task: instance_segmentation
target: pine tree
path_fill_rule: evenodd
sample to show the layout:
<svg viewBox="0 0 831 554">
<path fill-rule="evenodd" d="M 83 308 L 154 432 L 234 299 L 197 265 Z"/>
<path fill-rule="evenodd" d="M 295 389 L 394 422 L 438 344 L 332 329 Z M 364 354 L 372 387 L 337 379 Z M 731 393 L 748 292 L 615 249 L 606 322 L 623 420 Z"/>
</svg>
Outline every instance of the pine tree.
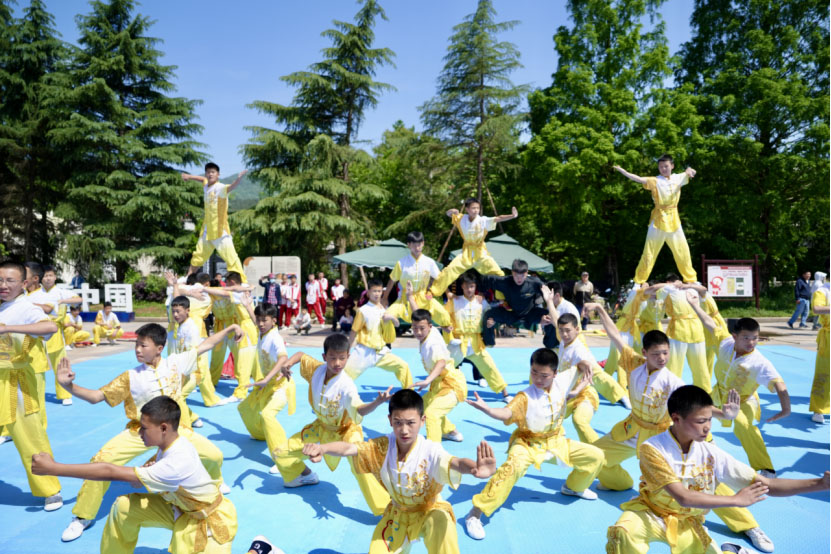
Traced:
<svg viewBox="0 0 831 554">
<path fill-rule="evenodd" d="M 748 258 L 761 253 L 763 283 L 772 275 L 786 280 L 807 269 L 827 266 L 829 246 L 829 3 L 820 1 L 729 2 L 722 0 L 697 0 L 692 17 L 692 38 L 681 50 L 682 65 L 676 77 L 694 90 L 697 110 L 704 117 L 701 128 L 706 140 L 695 152 L 701 175 L 708 185 L 690 192 L 692 215 L 708 227 L 710 240 L 706 254 L 714 258 Z"/>
<path fill-rule="evenodd" d="M 527 87 L 514 85 L 508 76 L 521 65 L 519 52 L 513 43 L 499 41 L 497 35 L 515 27 L 518 21 L 495 22 L 496 13 L 490 0 L 479 0 L 476 11 L 453 28 L 443 70 L 438 79 L 438 89 L 435 97 L 420 107 L 426 132 L 446 140 L 452 148 L 460 148 L 470 159 L 470 182 L 475 176 L 476 196 L 481 201 L 486 174 L 500 164 L 518 145 L 519 125 L 523 117 L 517 110 Z"/>
<path fill-rule="evenodd" d="M 55 127 L 58 115 L 52 104 L 66 89 L 67 84 L 64 69 L 68 50 L 53 27 L 54 21 L 41 0 L 32 0 L 19 20 L 12 20 L 6 6 L 0 6 L 0 19 L 5 21 L 1 30 L 3 44 L 0 65 L 0 78 L 3 102 L 0 109 L 0 157 L 2 164 L 0 175 L 3 185 L 0 225 L 2 241 L 9 246 L 9 252 L 24 259 L 53 260 L 55 251 L 54 228 L 48 216 L 55 206 L 63 185 L 63 177 L 58 168 L 54 146 L 48 138 L 49 131 Z"/>
<path fill-rule="evenodd" d="M 366 111 L 377 104 L 379 95 L 393 86 L 373 80 L 378 68 L 391 63 L 394 53 L 386 48 L 371 48 L 375 39 L 374 26 L 377 18 L 387 20 L 383 8 L 374 0 L 363 0 L 353 23 L 334 20 L 334 28 L 321 33 L 332 41 L 331 46 L 323 50 L 324 59 L 312 65 L 308 71 L 296 72 L 281 78 L 298 89 L 291 104 L 287 106 L 265 101 L 254 102 L 249 106 L 276 119 L 279 129 L 251 127 L 254 137 L 243 149 L 247 164 L 254 169 L 253 173 L 271 193 L 281 195 L 301 194 L 306 189 L 296 186 L 300 182 L 314 188 L 321 201 L 303 205 L 315 213 L 303 218 L 281 211 L 297 205 L 290 198 L 264 199 L 256 209 L 239 214 L 235 220 L 246 229 L 274 232 L 277 228 L 273 222 L 260 220 L 258 214 L 273 213 L 282 231 L 297 233 L 303 230 L 303 222 L 314 218 L 330 235 L 324 237 L 325 241 L 334 240 L 339 253 L 346 252 L 347 243 L 366 227 L 359 224 L 361 218 L 353 213 L 352 204 L 358 197 L 374 197 L 380 199 L 382 192 L 376 187 L 355 181 L 350 174 L 350 166 L 358 155 L 350 150 Z M 328 164 L 309 163 L 310 149 L 315 153 L 310 157 L 317 161 L 321 151 L 331 152 L 324 157 L 336 160 L 339 165 L 336 182 L 328 177 Z M 320 259 L 304 245 L 298 252 L 290 245 L 282 245 L 305 258 Z M 324 147 L 326 140 L 319 136 L 324 135 L 340 148 Z M 310 181 L 302 174 L 310 170 L 317 180 Z M 342 281 L 347 282 L 346 267 L 341 265 Z M 338 212 L 328 211 L 329 202 L 335 203 Z"/>
<path fill-rule="evenodd" d="M 67 249 L 69 258 L 94 266 L 96 260 L 103 260 L 115 266 L 117 280 L 122 281 L 130 264 L 147 255 L 164 266 L 185 263 L 195 241 L 194 232 L 184 230 L 183 221 L 201 214 L 201 192 L 198 184 L 184 184 L 175 168 L 200 163 L 205 157 L 195 149 L 202 146 L 191 139 L 202 127 L 193 122 L 198 101 L 167 95 L 176 89 L 172 83 L 175 67 L 162 65 L 159 60 L 163 53 L 156 48 L 160 40 L 147 35 L 151 25 L 149 18 L 135 14 L 134 0 L 92 1 L 90 14 L 78 17 L 80 47 L 75 54 L 72 70 L 73 89 L 62 102 L 67 111 L 65 120 L 51 135 L 65 152 L 69 192 L 58 213 L 68 224 Z"/>
<path fill-rule="evenodd" d="M 556 260 L 555 269 L 569 274 L 585 268 L 616 283 L 632 276 L 641 252 L 652 202 L 647 192 L 613 172 L 612 168 L 617 163 L 638 174 L 655 174 L 655 158 L 667 151 L 683 162 L 687 155 L 686 142 L 698 140 L 696 132 L 697 118 L 684 91 L 664 90 L 664 82 L 670 75 L 669 54 L 662 20 L 658 12 L 660 0 L 572 0 L 567 3 L 573 25 L 559 28 L 554 37 L 559 62 L 551 86 L 529 95 L 531 139 L 523 155 L 524 175 L 523 200 L 520 204 L 522 236 L 537 250 Z M 651 30 L 641 30 L 646 18 L 656 23 Z M 683 222 L 690 238 L 688 219 Z"/>
</svg>

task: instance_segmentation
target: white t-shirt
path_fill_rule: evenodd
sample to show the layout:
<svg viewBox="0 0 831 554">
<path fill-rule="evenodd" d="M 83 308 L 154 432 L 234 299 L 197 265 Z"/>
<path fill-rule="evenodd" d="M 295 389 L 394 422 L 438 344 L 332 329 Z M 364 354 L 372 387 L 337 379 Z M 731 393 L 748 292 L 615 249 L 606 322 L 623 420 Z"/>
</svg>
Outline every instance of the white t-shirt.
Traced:
<svg viewBox="0 0 831 554">
<path fill-rule="evenodd" d="M 318 281 L 307 281 L 305 285 L 306 289 L 306 302 L 310 304 L 316 303 L 320 295 L 320 287 Z"/>
<path fill-rule="evenodd" d="M 344 289 L 345 291 L 345 286 L 341 284 L 342 285 L 335 285 L 331 287 L 332 300 L 336 300 L 342 298 L 343 294 Z"/>
<path fill-rule="evenodd" d="M 155 463 L 149 466 L 135 468 L 136 475 L 149 492 L 154 493 L 174 492 L 181 488 L 191 495 L 203 496 L 218 492 L 218 483 L 211 478 L 201 461 L 194 445 L 184 437 L 180 435 L 166 450 L 158 449 Z"/>
</svg>

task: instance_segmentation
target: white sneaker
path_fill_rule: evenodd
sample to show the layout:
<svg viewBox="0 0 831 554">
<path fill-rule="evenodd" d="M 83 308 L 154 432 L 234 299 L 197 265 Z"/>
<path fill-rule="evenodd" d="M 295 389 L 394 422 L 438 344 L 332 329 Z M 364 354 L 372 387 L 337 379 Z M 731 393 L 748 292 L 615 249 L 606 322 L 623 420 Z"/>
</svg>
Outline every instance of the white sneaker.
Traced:
<svg viewBox="0 0 831 554">
<path fill-rule="evenodd" d="M 62 497 L 60 493 L 48 497 L 44 499 L 44 511 L 53 511 L 57 510 L 63 506 L 63 502 Z"/>
<path fill-rule="evenodd" d="M 292 480 L 288 482 L 284 482 L 284 487 L 289 488 L 293 488 L 310 485 L 315 485 L 319 483 L 319 479 L 315 472 L 311 472 L 306 475 L 301 475 Z"/>
<path fill-rule="evenodd" d="M 812 421 L 816 423 L 824 424 L 825 422 L 824 415 L 820 413 L 814 413 L 811 418 Z"/>
<path fill-rule="evenodd" d="M 745 531 L 745 535 L 749 538 L 752 544 L 759 550 L 763 552 L 769 553 L 774 551 L 774 545 L 770 538 L 768 537 L 760 527 L 757 527 L 752 529 Z"/>
<path fill-rule="evenodd" d="M 720 548 L 721 553 L 722 552 L 734 554 L 755 554 L 750 550 L 735 543 L 723 543 Z"/>
<path fill-rule="evenodd" d="M 475 540 L 481 540 L 485 538 L 486 534 L 480 518 L 472 516 L 469 512 L 465 519 L 465 525 L 468 535 Z"/>
<path fill-rule="evenodd" d="M 66 351 L 70 351 L 72 350 L 72 346 L 68 345 L 65 345 L 65 349 Z"/>
<path fill-rule="evenodd" d="M 442 435 L 442 439 L 451 441 L 456 442 L 463 442 L 463 434 L 457 430 L 453 430 L 452 432 Z"/>
<path fill-rule="evenodd" d="M 580 492 L 575 491 L 563 484 L 561 488 L 561 493 L 565 495 L 574 496 L 587 500 L 595 500 L 598 498 L 597 494 L 589 489 L 588 488 Z"/>
<path fill-rule="evenodd" d="M 219 489 L 220 493 L 224 495 L 227 495 L 231 493 L 231 488 L 223 481 L 220 486 Z"/>
<path fill-rule="evenodd" d="M 775 470 L 763 469 L 762 469 L 758 471 L 758 474 L 764 477 L 769 478 L 777 478 Z"/>
<path fill-rule="evenodd" d="M 502 397 L 502 402 L 506 403 L 506 404 L 510 403 L 513 399 L 513 396 L 509 395 L 505 396 Z"/>
<path fill-rule="evenodd" d="M 91 524 L 93 520 L 84 519 L 76 517 L 73 517 L 73 519 L 63 532 L 60 539 L 64 542 L 69 542 L 75 540 L 81 536 L 85 529 L 87 529 Z"/>
<path fill-rule="evenodd" d="M 191 426 L 194 428 L 199 428 L 203 427 L 204 424 L 200 417 L 199 418 L 191 423 Z"/>
<path fill-rule="evenodd" d="M 2 444 L 6 442 L 12 442 L 12 437 L 8 436 L 0 436 L 0 444 Z"/>
<path fill-rule="evenodd" d="M 70 398 L 66 399 L 63 399 L 62 401 L 62 405 L 65 406 L 71 406 L 73 403 L 72 399 Z"/>
<path fill-rule="evenodd" d="M 448 346 L 460 346 L 461 344 L 461 339 L 454 338 L 453 340 L 452 338 L 448 344 Z"/>
<path fill-rule="evenodd" d="M 631 411 L 632 410 L 632 406 L 630 400 L 628 396 L 625 396 L 621 397 L 620 402 L 626 409 Z"/>
<path fill-rule="evenodd" d="M 235 403 L 241 402 L 242 399 L 238 397 L 232 395 L 232 396 L 226 398 L 222 400 L 218 403 L 219 406 Z"/>
<path fill-rule="evenodd" d="M 279 474 L 279 469 L 277 465 L 275 464 L 269 469 L 269 473 L 273 475 L 275 474 Z"/>
<path fill-rule="evenodd" d="M 248 553 L 252 551 L 258 554 L 283 554 L 283 551 L 273 546 L 266 537 L 261 535 L 254 538 L 248 550 Z"/>
<path fill-rule="evenodd" d="M 98 347 L 98 344 L 94 343 L 91 346 L 91 347 L 96 348 Z"/>
<path fill-rule="evenodd" d="M 488 387 L 486 379 L 482 378 L 481 377 L 478 381 L 478 386 L 484 388 Z"/>
</svg>

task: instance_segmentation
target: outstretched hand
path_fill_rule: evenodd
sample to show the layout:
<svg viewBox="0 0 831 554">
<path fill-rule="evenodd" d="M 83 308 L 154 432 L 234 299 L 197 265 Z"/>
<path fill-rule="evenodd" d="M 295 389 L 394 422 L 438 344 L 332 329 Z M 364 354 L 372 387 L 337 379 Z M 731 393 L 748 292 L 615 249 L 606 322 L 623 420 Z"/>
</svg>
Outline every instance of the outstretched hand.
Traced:
<svg viewBox="0 0 831 554">
<path fill-rule="evenodd" d="M 175 274 L 171 271 L 165 271 L 164 276 L 169 286 L 174 286 L 176 283 L 177 278 Z"/>
<path fill-rule="evenodd" d="M 765 499 L 769 489 L 767 485 L 759 481 L 757 481 L 742 489 L 734 495 L 738 507 L 746 507 L 756 503 Z"/>
<path fill-rule="evenodd" d="M 486 442 L 486 441 L 482 441 L 477 447 L 477 455 L 476 466 L 471 472 L 472 476 L 482 479 L 486 479 L 495 473 L 496 469 L 496 462 L 492 447 Z"/>
<path fill-rule="evenodd" d="M 737 416 L 739 412 L 741 399 L 739 393 L 734 389 L 729 389 L 727 401 L 723 403 L 722 410 L 724 417 L 729 420 L 734 420 Z"/>
<path fill-rule="evenodd" d="M 542 284 L 541 291 L 544 301 L 548 302 L 553 299 L 553 294 L 551 290 L 548 286 Z"/>
<path fill-rule="evenodd" d="M 481 411 L 486 412 L 489 408 L 487 402 L 483 399 L 482 399 L 478 393 L 474 391 L 475 400 L 466 399 L 466 403 L 477 409 Z"/>
<path fill-rule="evenodd" d="M 58 365 L 58 372 L 57 379 L 60 385 L 65 388 L 71 388 L 76 374 L 72 370 L 71 363 L 67 357 L 61 359 Z"/>
<path fill-rule="evenodd" d="M 378 393 L 375 400 L 376 404 L 379 405 L 383 403 L 388 402 L 392 396 L 391 391 L 393 387 L 391 386 L 384 391 Z"/>
<path fill-rule="evenodd" d="M 514 206 L 511 211 L 511 215 L 513 218 L 517 218 L 518 216 L 518 211 L 516 207 Z"/>
</svg>

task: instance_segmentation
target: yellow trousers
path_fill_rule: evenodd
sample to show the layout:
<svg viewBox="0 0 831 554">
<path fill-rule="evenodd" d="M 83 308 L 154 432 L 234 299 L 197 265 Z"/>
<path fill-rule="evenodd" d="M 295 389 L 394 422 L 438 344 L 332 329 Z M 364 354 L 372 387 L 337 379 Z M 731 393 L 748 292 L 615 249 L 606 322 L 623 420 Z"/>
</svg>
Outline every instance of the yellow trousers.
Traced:
<svg viewBox="0 0 831 554">
<path fill-rule="evenodd" d="M 486 349 L 483 349 L 481 353 L 464 356 L 459 348 L 450 348 L 451 355 L 453 356 L 456 367 L 459 367 L 463 360 L 466 358 L 472 362 L 487 382 L 490 389 L 495 392 L 501 393 L 507 386 L 492 357 Z"/>
<path fill-rule="evenodd" d="M 35 373 L 37 388 L 38 400 L 42 409 L 39 412 L 42 425 L 45 431 L 48 423 L 47 418 L 47 414 L 45 398 L 45 392 L 46 384 L 45 373 Z"/>
<path fill-rule="evenodd" d="M 71 394 L 60 385 L 58 381 L 58 364 L 66 355 L 64 347 L 59 350 L 54 352 L 48 352 L 47 354 L 51 369 L 53 370 L 55 382 L 56 396 L 57 400 L 62 400 L 71 398 Z"/>
<path fill-rule="evenodd" d="M 697 280 L 696 273 L 692 266 L 690 251 L 681 225 L 673 232 L 665 232 L 650 224 L 648 231 L 642 255 L 636 269 L 634 281 L 638 284 L 643 284 L 648 280 L 661 249 L 665 243 L 669 245 L 677 267 L 682 277 L 684 282 L 691 283 Z"/>
<path fill-rule="evenodd" d="M 417 294 L 415 297 L 416 303 L 420 309 L 425 309 L 429 311 L 434 322 L 441 327 L 446 327 L 452 324 L 450 316 L 443 305 L 433 298 L 427 299 L 424 294 Z M 389 314 L 407 322 L 411 322 L 411 316 L 409 303 L 404 301 L 396 301 L 387 310 Z"/>
<path fill-rule="evenodd" d="M 245 426 L 252 438 L 266 441 L 269 454 L 276 462 L 277 454 L 287 450 L 288 441 L 285 431 L 276 418 L 277 414 L 287 406 L 288 401 L 285 387 L 282 387 L 269 395 L 263 394 L 268 389 L 256 389 L 244 400 L 238 406 L 238 411 Z"/>
<path fill-rule="evenodd" d="M 213 385 L 216 386 L 220 380 L 223 367 L 226 360 L 226 354 L 227 346 L 226 341 L 223 340 L 211 349 L 210 360 L 210 371 L 209 371 Z"/>
<path fill-rule="evenodd" d="M 207 354 L 202 354 L 197 359 L 197 370 L 190 375 L 182 390 L 183 397 L 187 397 L 198 385 L 204 403 L 206 407 L 215 406 L 221 399 L 216 395 L 214 385 L 211 379 L 209 368 L 209 358 Z"/>
<path fill-rule="evenodd" d="M 604 368 L 604 372 L 609 375 L 613 375 L 617 372 L 617 381 L 627 395 L 628 393 L 628 376 L 627 372 L 619 367 L 620 353 L 614 344 L 615 343 L 611 343 Z M 631 334 L 622 331 L 621 336 L 626 343 L 630 346 L 634 343 Z"/>
<path fill-rule="evenodd" d="M 420 529 L 419 538 L 423 539 L 428 554 L 458 554 L 459 550 L 456 524 L 450 513 L 440 509 L 431 509 Z M 369 549 L 369 554 L 405 554 L 411 551 L 411 543 L 405 540 L 404 544 L 396 550 L 390 550 L 383 536 L 384 530 L 396 527 L 396 522 L 391 518 L 384 517 L 376 526 L 373 533 Z"/>
<path fill-rule="evenodd" d="M 130 554 L 135 551 L 141 527 L 171 529 L 174 534 L 170 546 L 176 545 L 181 548 L 171 548 L 169 552 L 180 552 L 183 545 L 192 547 L 199 525 L 192 517 L 184 524 L 177 524 L 171 504 L 165 501 L 159 494 L 133 493 L 117 497 L 111 508 L 102 535 L 100 546 L 100 552 L 108 554 Z M 206 548 L 200 552 L 207 554 L 230 554 L 232 550 L 232 540 L 228 540 L 225 544 L 219 544 L 213 536 L 208 536 Z M 233 515 L 232 539 L 236 532 L 236 514 L 232 504 L 226 501 L 223 507 L 227 512 L 229 505 Z"/>
<path fill-rule="evenodd" d="M 115 340 L 123 336 L 124 332 L 123 328 L 110 328 L 100 325 L 94 325 L 93 330 L 93 341 L 95 345 L 100 344 L 102 338 Z"/>
<path fill-rule="evenodd" d="M 610 403 L 615 404 L 622 398 L 628 395 L 627 388 L 618 382 L 607 373 L 596 368 L 593 374 L 592 384 L 600 395 L 607 399 Z M 624 381 L 628 379 L 624 370 Z"/>
<path fill-rule="evenodd" d="M 829 414 L 829 353 L 826 345 L 826 349 L 818 348 L 815 366 L 815 372 L 811 389 L 809 410 L 814 413 Z"/>
<path fill-rule="evenodd" d="M 20 457 L 27 476 L 29 486 L 33 496 L 38 497 L 49 497 L 60 492 L 61 486 L 56 476 L 42 476 L 34 475 L 31 470 L 32 455 L 41 452 L 52 454 L 51 446 L 45 428 L 42 424 L 41 414 L 37 412 L 26 415 L 22 393 L 18 386 L 17 399 L 17 409 L 15 421 L 3 426 L 3 434 L 11 437 Z M 41 412 L 45 412 L 45 405 L 41 404 Z"/>
<path fill-rule="evenodd" d="M 650 543 L 655 542 L 669 543 L 666 528 L 662 520 L 650 512 L 646 511 L 625 511 L 618 519 L 616 523 L 608 528 L 606 550 L 607 554 L 640 554 L 648 552 Z M 671 554 L 697 554 L 701 552 L 701 546 L 698 537 L 691 526 L 684 520 L 678 522 L 677 532 L 671 550 Z M 713 540 L 704 549 L 704 554 L 722 554 L 720 549 Z"/>
<path fill-rule="evenodd" d="M 215 250 L 226 263 L 227 272 L 236 272 L 240 274 L 243 283 L 247 282 L 243 266 L 236 252 L 231 235 L 227 235 L 221 238 L 209 241 L 204 239 L 200 236 L 190 262 L 190 266 L 194 267 L 198 267 L 202 266 Z"/>
<path fill-rule="evenodd" d="M 439 396 L 435 396 L 429 393 L 424 396 L 424 411 L 426 434 L 426 438 L 440 444 L 443 435 L 450 433 L 456 429 L 455 425 L 451 422 L 447 416 L 458 403 L 457 395 L 453 392 L 449 392 Z"/>
<path fill-rule="evenodd" d="M 467 249 L 464 249 L 462 254 L 453 259 L 450 264 L 441 271 L 438 277 L 433 283 L 430 289 L 433 296 L 437 297 L 441 296 L 450 285 L 455 282 L 457 278 L 465 272 L 471 269 L 475 269 L 482 275 L 504 275 L 501 269 L 494 259 L 488 253 L 475 260 Z"/>
<path fill-rule="evenodd" d="M 233 395 L 244 400 L 248 394 L 248 386 L 253 375 L 254 380 L 259 380 L 263 378 L 259 365 L 259 359 L 256 345 L 240 348 L 232 346 L 231 350 L 234 355 L 234 369 L 238 384 L 234 391 Z"/>
<path fill-rule="evenodd" d="M 393 373 L 403 388 L 411 388 L 413 381 L 410 369 L 406 361 L 394 354 L 388 352 L 372 365 L 386 371 Z M 374 366 L 361 363 L 357 356 L 351 364 L 349 360 L 353 360 L 351 355 L 344 370 L 355 381 L 367 369 Z"/>
<path fill-rule="evenodd" d="M 704 342 L 688 343 L 679 341 L 674 339 L 670 339 L 670 354 L 667 364 L 667 368 L 674 374 L 680 378 L 682 378 L 685 357 L 690 368 L 692 375 L 693 384 L 703 389 L 709 393 L 712 391 L 712 376 L 707 366 L 706 355 L 706 346 Z"/>
<path fill-rule="evenodd" d="M 747 454 L 749 464 L 754 470 L 767 469 L 774 469 L 774 467 L 759 429 L 754 423 L 755 417 L 755 405 L 748 402 L 743 402 L 740 407 L 740 411 L 732 424 L 734 434 L 739 440 Z"/>
<path fill-rule="evenodd" d="M 74 345 L 75 343 L 86 342 L 92 337 L 89 332 L 81 330 L 77 330 L 73 327 L 67 327 L 64 331 L 64 335 L 65 341 L 67 345 Z"/>
<path fill-rule="evenodd" d="M 591 420 L 595 412 L 594 407 L 590 401 L 586 400 L 581 400 L 574 404 L 569 401 L 564 418 L 572 417 L 572 421 L 580 441 L 586 444 L 592 444 L 600 438 L 591 426 Z"/>
<path fill-rule="evenodd" d="M 303 444 L 320 442 L 320 436 L 316 431 L 316 426 L 311 426 L 292 435 L 287 442 L 286 451 L 276 455 L 272 452 L 276 464 L 285 483 L 301 475 L 306 467 L 304 461 L 309 458 L 302 453 Z M 375 475 L 370 473 L 359 473 L 355 470 L 353 457 L 348 457 L 350 468 L 358 483 L 360 489 L 372 513 L 377 516 L 383 514 L 390 501 L 389 495 L 385 488 Z"/>
<path fill-rule="evenodd" d="M 151 452 L 155 448 L 145 446 L 137 431 L 125 429 L 106 443 L 90 461 L 91 463 L 100 462 L 105 462 L 121 466 L 139 456 Z M 190 429 L 180 425 L 178 434 L 188 439 L 196 449 L 205 468 L 213 479 L 222 481 L 221 467 L 223 458 L 221 450 L 205 437 L 195 433 Z M 110 484 L 108 481 L 95 481 L 85 480 L 78 493 L 76 504 L 72 511 L 75 516 L 85 519 L 95 519 L 104 495 Z"/>
<path fill-rule="evenodd" d="M 520 442 L 515 442 L 509 449 L 507 459 L 489 480 L 482 492 L 475 495 L 472 500 L 474 506 L 489 516 L 504 503 L 513 487 L 533 463 L 533 459 L 528 446 Z M 573 468 L 566 480 L 566 486 L 575 491 L 581 492 L 589 487 L 603 465 L 603 453 L 599 449 L 592 445 L 566 439 L 569 450 L 569 465 Z M 553 456 L 547 463 L 557 464 L 559 459 Z"/>
</svg>

